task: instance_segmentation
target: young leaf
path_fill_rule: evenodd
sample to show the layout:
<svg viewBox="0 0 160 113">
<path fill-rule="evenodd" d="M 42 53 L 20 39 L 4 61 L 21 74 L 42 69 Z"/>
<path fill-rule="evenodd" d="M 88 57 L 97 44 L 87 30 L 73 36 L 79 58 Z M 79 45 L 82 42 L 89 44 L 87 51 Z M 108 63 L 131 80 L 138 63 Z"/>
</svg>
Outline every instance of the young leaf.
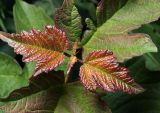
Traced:
<svg viewBox="0 0 160 113">
<path fill-rule="evenodd" d="M 6 42 L 11 46 L 14 47 L 16 53 L 24 55 L 23 56 L 23 61 L 26 62 L 36 61 L 37 63 L 35 72 L 35 76 L 41 73 L 42 72 L 47 72 L 55 68 L 63 62 L 65 56 L 64 56 L 63 52 L 67 49 L 68 45 L 68 42 L 66 38 L 65 33 L 55 27 L 51 26 L 47 26 L 44 31 L 41 32 L 34 29 L 29 32 L 25 32 L 25 31 L 20 34 L 7 34 L 7 36 L 2 35 L 5 33 L 1 33 L 0 38 L 1 39 Z"/>
<path fill-rule="evenodd" d="M 23 0 L 16 0 L 16 3 L 13 9 L 14 19 L 16 27 L 16 30 L 19 34 L 22 30 L 26 30 L 27 31 L 31 29 L 31 28 L 40 29 L 40 30 L 46 25 L 51 25 L 53 24 L 53 20 L 47 15 L 46 14 L 42 8 L 34 6 L 22 1 Z"/>
<path fill-rule="evenodd" d="M 86 25 L 87 29 L 87 31 L 86 29 L 83 35 L 83 37 L 81 41 L 80 46 L 82 46 L 86 44 L 90 39 L 93 35 L 97 28 L 96 27 L 91 19 L 87 18 L 85 21 L 87 26 Z"/>
<path fill-rule="evenodd" d="M 144 24 L 154 21 L 160 17 L 160 2 L 156 0 L 151 1 L 139 0 L 133 1 L 135 0 L 129 0 L 124 7 L 123 7 L 115 13 L 112 17 L 99 27 L 87 44 L 84 47 L 85 55 L 86 55 L 92 51 L 101 49 L 102 50 L 112 50 L 116 56 L 119 62 L 120 61 L 121 62 L 128 59 L 133 58 L 131 57 L 142 55 L 143 53 L 150 52 L 157 52 L 157 48 L 156 47 L 150 39 L 146 38 L 146 36 L 145 35 L 133 34 L 132 35 L 128 34 L 130 31 L 139 27 Z M 126 45 L 129 40 L 134 40 L 134 42 L 130 41 L 130 44 L 126 46 Z M 126 39 L 122 38 L 126 36 Z M 127 53 L 122 55 L 121 53 Z M 127 42 L 125 41 L 128 40 Z"/>
<path fill-rule="evenodd" d="M 76 7 L 77 7 L 79 12 L 81 15 L 83 19 L 90 18 L 94 23 L 95 25 L 96 23 L 96 6 L 98 2 L 97 0 L 74 0 L 75 2 Z"/>
<path fill-rule="evenodd" d="M 64 0 L 64 2 L 61 8 L 58 8 L 56 12 L 55 13 L 55 17 L 54 15 L 55 21 L 55 23 L 56 27 L 62 30 L 66 33 L 67 37 L 70 41 L 74 42 L 78 39 L 76 38 L 80 38 L 80 37 L 82 30 L 81 18 L 76 7 L 75 6 L 74 0 Z"/>
<path fill-rule="evenodd" d="M 136 94 L 141 92 L 142 90 L 143 92 L 143 88 L 136 84 L 132 78 L 128 76 L 128 71 L 126 68 L 120 67 L 117 63 L 116 59 L 111 51 L 99 50 L 101 51 L 95 51 L 91 53 L 85 58 L 85 62 L 84 63 L 81 67 L 80 70 L 80 74 L 81 80 L 85 87 L 90 90 L 93 91 L 95 91 L 97 87 L 100 87 L 105 90 L 110 92 L 119 91 L 128 92 L 129 94 L 134 93 Z"/>
</svg>

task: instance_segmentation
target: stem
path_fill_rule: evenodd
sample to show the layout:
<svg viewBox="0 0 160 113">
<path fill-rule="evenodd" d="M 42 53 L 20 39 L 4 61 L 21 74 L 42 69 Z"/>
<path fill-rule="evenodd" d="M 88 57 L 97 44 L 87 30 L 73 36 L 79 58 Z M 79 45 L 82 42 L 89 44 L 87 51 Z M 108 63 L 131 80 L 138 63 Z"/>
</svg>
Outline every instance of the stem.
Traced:
<svg viewBox="0 0 160 113">
<path fill-rule="evenodd" d="M 67 83 L 70 76 L 69 74 L 66 74 L 64 83 L 66 84 Z M 64 52 L 64 54 L 66 57 L 70 57 L 73 56 L 68 53 Z M 78 62 L 81 62 L 79 63 L 84 64 L 84 63 L 80 58 L 79 60 L 76 56 Z"/>
<path fill-rule="evenodd" d="M 67 54 L 69 53 L 64 52 L 64 55 L 68 57 L 71 57 L 73 55 Z M 84 62 L 80 59 L 76 58 L 78 59 L 76 60 L 82 64 L 84 64 Z"/>
<path fill-rule="evenodd" d="M 66 74 L 65 81 L 65 85 L 67 83 L 69 78 L 69 74 Z"/>
</svg>

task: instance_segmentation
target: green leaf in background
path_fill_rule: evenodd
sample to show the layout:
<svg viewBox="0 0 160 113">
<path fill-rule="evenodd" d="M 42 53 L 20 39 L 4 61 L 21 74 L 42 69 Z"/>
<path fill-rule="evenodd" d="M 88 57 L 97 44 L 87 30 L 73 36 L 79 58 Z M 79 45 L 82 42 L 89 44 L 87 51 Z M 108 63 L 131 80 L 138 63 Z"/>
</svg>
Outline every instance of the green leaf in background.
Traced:
<svg viewBox="0 0 160 113">
<path fill-rule="evenodd" d="M 141 27 L 141 28 L 135 31 L 135 32 L 139 32 L 148 33 L 151 37 L 151 38 L 156 45 L 158 49 L 159 52 L 160 50 L 160 34 L 157 32 L 155 32 L 160 30 L 156 29 L 157 27 L 153 24 L 148 24 Z M 148 53 L 144 55 L 144 56 L 146 60 L 146 67 L 150 70 L 156 71 L 160 71 L 160 52 L 156 53 Z M 160 27 L 159 25 L 158 27 Z"/>
<path fill-rule="evenodd" d="M 44 26 L 48 25 L 52 25 L 53 23 L 52 19 L 48 16 L 45 13 L 43 9 L 39 7 L 35 7 L 34 5 L 27 4 L 27 3 L 20 0 L 16 0 L 16 3 L 13 9 L 14 17 L 17 33 L 21 32 L 23 30 L 31 30 L 29 29 L 33 28 L 41 30 Z"/>
<path fill-rule="evenodd" d="M 2 105 L 0 105 L 0 110 L 4 111 L 8 113 L 57 113 L 111 113 L 109 109 L 104 105 L 101 105 L 104 103 L 100 101 L 99 100 L 97 96 L 90 92 L 85 91 L 84 89 L 79 83 L 69 84 L 67 86 L 63 86 L 62 84 L 56 76 L 60 78 L 64 78 L 60 75 L 56 75 L 55 72 L 52 76 L 49 74 L 45 76 L 48 76 L 44 78 L 43 76 L 39 77 L 39 79 L 32 81 L 32 85 L 29 87 L 24 89 L 18 90 L 20 91 L 15 92 L 15 97 L 17 94 L 21 95 L 25 92 L 31 92 L 23 98 L 16 100 L 8 102 L 4 101 Z M 43 87 L 46 83 L 48 87 Z M 36 89 L 40 89 L 39 91 L 35 91 Z M 60 82 L 57 84 L 58 80 Z M 12 98 L 14 97 L 13 95 Z"/>
<path fill-rule="evenodd" d="M 70 41 L 74 42 L 78 39 L 79 39 L 82 32 L 82 27 L 83 27 L 81 23 L 81 18 L 76 7 L 75 6 L 74 0 L 64 0 L 64 2 L 61 8 L 58 8 L 57 11 L 56 11 L 54 16 L 55 20 L 55 25 L 60 29 L 66 33 L 67 37 Z"/>
<path fill-rule="evenodd" d="M 99 101 L 97 96 L 90 92 L 85 91 L 83 87 L 79 84 L 72 83 L 72 84 L 65 85 L 67 86 L 63 88 L 65 88 L 63 94 L 60 99 L 54 113 L 111 113 L 110 109 L 104 105 L 102 107 L 102 103 L 104 103 Z"/>
<path fill-rule="evenodd" d="M 22 87 L 25 87 L 29 85 L 29 79 L 32 75 L 33 71 L 34 71 L 32 67 L 34 67 L 35 63 L 33 63 L 27 64 L 23 71 L 22 70 L 21 68 L 15 60 L 11 57 L 5 54 L 1 53 L 0 54 L 0 90 L 1 88 L 0 94 L 0 98 L 7 98 L 11 92 Z"/>
<path fill-rule="evenodd" d="M 2 105 L 0 105 L 0 110 L 4 111 L 7 113 L 53 113 L 54 110 L 57 105 L 57 102 L 60 96 L 61 96 L 63 80 L 63 74 L 60 72 L 50 72 L 50 73 L 43 75 L 41 75 L 35 78 L 32 78 L 29 86 L 25 88 L 20 89 L 12 93 L 10 97 L 7 99 L 2 101 Z M 11 101 L 6 101 L 9 100 Z"/>
<path fill-rule="evenodd" d="M 64 71 L 64 74 L 66 74 L 67 70 L 67 66 L 69 58 L 67 57 L 65 57 L 64 62 L 59 66 L 55 69 L 53 70 L 58 71 Z"/>
<path fill-rule="evenodd" d="M 160 92 L 160 88 L 159 90 L 160 83 L 158 83 L 156 84 L 146 85 L 147 91 L 140 95 L 136 95 L 132 96 L 123 94 L 109 94 L 104 98 L 108 104 L 108 105 L 112 110 L 113 113 L 160 113 L 160 106 L 159 108 L 160 102 L 160 97 L 159 99 Z"/>
<path fill-rule="evenodd" d="M 150 23 L 148 22 L 154 21 L 160 17 L 160 1 L 158 0 L 147 1 L 145 0 L 129 0 L 124 7 L 123 7 L 118 11 L 108 20 L 101 26 L 100 26 L 92 37 L 89 41 L 84 47 L 84 52 L 85 55 L 92 51 L 101 49 L 104 50 L 108 49 L 113 51 L 119 62 L 122 62 L 135 56 L 138 56 L 148 52 L 157 52 L 157 49 L 153 42 L 148 38 L 144 35 L 132 34 L 128 34 L 130 31 L 139 27 L 143 24 Z M 134 40 L 133 44 L 132 42 L 128 44 L 129 39 L 130 40 Z M 125 36 L 128 41 L 124 40 Z"/>
<path fill-rule="evenodd" d="M 18 64 L 16 63 L 14 59 L 6 55 L 3 55 L 2 53 L 0 60 L 2 60 L 0 66 L 1 64 L 1 77 L 0 88 L 1 86 L 0 98 L 4 98 L 8 97 L 11 92 L 17 89 L 28 86 L 29 84 L 29 80 L 32 75 L 35 68 L 35 63 L 31 63 L 27 64 L 22 73 L 22 70 Z M 17 30 L 17 32 L 19 32 L 23 30 L 28 30 L 32 28 L 42 29 L 45 25 L 53 23 L 50 17 L 47 16 L 43 10 L 32 5 L 30 5 L 20 0 L 16 0 L 16 4 L 14 7 L 14 15 L 15 23 Z M 16 70 L 15 71 L 15 72 L 12 71 Z M 10 63 L 7 62 L 12 62 Z M 6 65 L 7 64 L 9 65 Z"/>
<path fill-rule="evenodd" d="M 98 26 L 102 25 L 102 24 L 112 16 L 113 16 L 113 14 L 125 4 L 128 0 L 101 0 L 97 8 L 97 22 Z"/>
<path fill-rule="evenodd" d="M 159 98 L 160 92 L 160 81 L 159 83 L 160 77 L 158 72 L 156 72 L 150 71 L 145 68 L 145 58 L 142 56 L 141 56 L 128 61 L 126 62 L 127 66 L 129 62 L 130 66 L 129 64 L 128 68 L 130 72 L 138 83 L 139 83 L 145 88 L 145 92 L 142 93 L 137 95 L 129 95 L 122 93 L 107 93 L 105 97 L 103 97 L 103 99 L 107 104 L 110 109 L 111 107 L 112 113 L 160 113 L 160 96 Z"/>
<path fill-rule="evenodd" d="M 11 48 L 8 44 L 1 42 L 0 45 L 0 52 L 2 52 L 10 56 L 15 57 L 15 54 L 13 48 Z"/>
<path fill-rule="evenodd" d="M 94 33 L 97 29 L 92 20 L 88 18 L 87 17 L 85 21 L 87 29 L 87 30 L 84 31 L 83 37 L 80 43 L 80 46 L 82 46 L 88 42 L 93 35 Z"/>
<path fill-rule="evenodd" d="M 146 91 L 138 95 L 129 95 L 122 93 L 107 93 L 105 97 L 103 99 L 107 102 L 108 106 L 112 109 L 112 113 L 160 113 L 160 92 L 160 78 L 159 73 L 147 70 L 145 67 L 145 58 L 142 56 L 137 60 L 131 59 L 135 61 L 130 64 L 132 65 L 129 65 L 129 69 L 131 74 L 134 75 L 135 80 L 139 82 L 146 90 Z"/>
<path fill-rule="evenodd" d="M 35 2 L 34 5 L 42 7 L 48 15 L 52 16 L 55 12 L 56 10 L 56 8 L 58 8 L 62 5 L 63 1 L 64 0 L 39 0 Z"/>
<path fill-rule="evenodd" d="M 94 22 L 95 26 L 97 22 L 96 23 L 97 19 L 96 21 L 96 8 L 97 0 L 75 0 L 75 5 L 76 5 L 78 9 L 80 14 L 81 14 L 83 20 L 87 19 L 85 18 L 89 18 Z"/>
</svg>

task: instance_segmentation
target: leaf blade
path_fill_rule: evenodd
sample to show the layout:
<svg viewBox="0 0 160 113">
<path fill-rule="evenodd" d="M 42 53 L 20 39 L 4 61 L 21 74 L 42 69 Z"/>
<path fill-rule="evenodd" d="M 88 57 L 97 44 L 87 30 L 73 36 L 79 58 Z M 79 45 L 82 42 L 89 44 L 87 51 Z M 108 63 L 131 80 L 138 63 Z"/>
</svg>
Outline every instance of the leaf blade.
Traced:
<svg viewBox="0 0 160 113">
<path fill-rule="evenodd" d="M 18 32 L 19 34 L 22 30 L 26 30 L 27 31 L 31 29 L 32 28 L 33 28 L 37 29 L 42 30 L 42 28 L 46 25 L 52 25 L 53 23 L 52 19 L 47 15 L 45 13 L 43 9 L 39 7 L 36 7 L 20 0 L 16 0 L 16 3 L 13 9 L 14 19 L 16 27 L 17 34 Z"/>
<path fill-rule="evenodd" d="M 78 10 L 75 6 L 74 0 L 64 0 L 62 7 L 57 9 L 57 11 L 55 13 L 54 20 L 55 18 L 55 23 L 56 27 L 59 27 L 57 28 L 64 30 L 62 31 L 66 32 L 67 37 L 71 42 L 75 42 L 78 38 L 79 40 L 82 30 L 81 18 L 78 12 Z"/>
<path fill-rule="evenodd" d="M 41 73 L 42 72 L 46 72 L 50 71 L 55 68 L 63 62 L 65 56 L 64 56 L 63 52 L 67 49 L 68 45 L 68 42 L 66 38 L 65 33 L 55 27 L 51 26 L 47 26 L 44 31 L 41 32 L 33 29 L 31 32 L 24 32 L 20 34 L 17 35 L 13 34 L 7 34 L 1 33 L 1 34 L 0 38 L 4 41 L 6 41 L 10 46 L 14 47 L 16 53 L 24 55 L 23 56 L 23 61 L 26 62 L 36 61 L 37 63 L 35 72 L 35 76 Z"/>
<path fill-rule="evenodd" d="M 3 53 L 0 53 L 0 68 L 1 66 L 0 71 L 0 87 L 1 91 L 0 94 L 0 98 L 7 98 L 10 94 L 13 91 L 22 87 L 25 87 L 29 85 L 29 79 L 32 75 L 33 73 L 33 69 L 32 67 L 36 66 L 33 63 L 27 64 L 23 70 L 21 68 L 15 60 L 11 57 Z"/>
<path fill-rule="evenodd" d="M 130 35 L 129 33 L 130 31 L 139 27 L 144 24 L 154 21 L 160 17 L 160 13 L 159 11 L 160 7 L 159 0 L 147 1 L 143 0 L 139 0 L 133 1 L 134 0 L 129 0 L 125 6 L 123 7 L 117 12 L 108 20 L 101 26 L 99 27 L 92 37 L 84 47 L 85 48 L 84 50 L 85 52 L 85 49 L 91 48 L 90 52 L 94 50 L 93 43 L 97 42 L 98 47 L 102 46 L 102 50 L 106 50 L 110 49 L 118 56 L 116 56 L 119 60 L 119 57 L 122 57 L 120 53 L 122 52 L 120 51 L 115 50 L 122 47 L 114 47 L 115 45 L 111 46 L 113 47 L 108 48 L 105 46 L 109 43 L 113 43 L 111 42 L 106 43 L 108 42 L 102 44 L 101 41 L 106 40 L 109 38 L 117 37 L 120 36 L 120 37 L 126 35 L 124 36 L 128 35 L 128 40 L 130 39 Z M 143 50 L 143 53 L 150 52 L 157 52 L 157 48 L 156 47 L 151 40 L 150 42 L 149 40 L 148 45 L 153 45 L 151 50 L 149 46 Z M 130 52 L 130 57 L 128 58 L 122 59 L 122 61 L 126 60 L 132 57 L 133 57 L 131 51 Z M 141 55 L 142 51 L 140 54 L 137 50 L 137 54 L 133 56 L 137 56 Z M 121 43 L 124 45 L 126 44 L 125 41 Z M 125 50 L 121 49 L 124 51 L 126 50 L 126 54 L 127 52 L 126 48 L 123 49 Z M 117 43 L 119 43 L 118 40 Z M 124 57 L 126 57 L 125 54 Z M 144 15 L 146 16 L 141 16 Z M 133 53 L 134 55 L 134 50 Z M 135 35 L 137 35 L 136 33 Z M 137 46 L 139 46 L 138 44 Z M 87 53 L 89 53 L 88 51 Z M 136 54 L 136 51 L 135 52 Z M 118 53 L 120 54 L 117 54 Z"/>
<path fill-rule="evenodd" d="M 114 92 L 117 91 L 121 91 L 129 93 L 129 94 L 134 93 L 136 94 L 142 92 L 143 90 L 143 88 L 141 87 L 136 83 L 134 81 L 130 76 L 129 78 L 129 74 L 127 69 L 123 67 L 120 67 L 117 62 L 115 57 L 114 57 L 112 52 L 110 51 L 100 50 L 102 51 L 95 51 L 91 53 L 86 57 L 85 62 L 81 67 L 80 70 L 80 74 L 81 80 L 85 87 L 90 90 L 93 91 L 95 91 L 98 86 L 106 91 Z"/>
</svg>

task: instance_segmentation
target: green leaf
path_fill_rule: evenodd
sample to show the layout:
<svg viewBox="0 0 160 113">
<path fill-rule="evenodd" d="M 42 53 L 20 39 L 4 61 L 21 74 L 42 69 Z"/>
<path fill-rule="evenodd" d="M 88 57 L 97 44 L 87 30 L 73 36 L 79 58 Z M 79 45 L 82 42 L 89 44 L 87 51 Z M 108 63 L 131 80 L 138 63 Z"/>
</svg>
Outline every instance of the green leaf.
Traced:
<svg viewBox="0 0 160 113">
<path fill-rule="evenodd" d="M 159 0 L 148 1 L 144 0 L 129 0 L 124 7 L 123 7 L 118 11 L 107 21 L 101 26 L 100 26 L 92 37 L 89 41 L 84 47 L 85 54 L 90 52 L 91 51 L 99 49 L 103 49 L 104 50 L 108 49 L 112 50 L 120 62 L 132 58 L 132 57 L 142 55 L 143 53 L 150 52 L 157 52 L 157 48 L 156 47 L 151 40 L 144 35 L 133 34 L 133 35 L 128 34 L 130 31 L 139 27 L 143 24 L 150 23 L 148 22 L 154 21 L 160 17 L 160 4 Z M 129 44 L 128 46 L 128 41 L 131 41 L 130 42 Z M 134 40 L 134 42 L 133 42 L 130 40 Z M 122 53 L 126 53 L 126 55 L 124 54 Z M 137 37 L 142 37 L 140 38 Z M 126 39 L 128 40 L 127 42 Z M 146 44 L 144 45 L 141 44 Z M 109 47 L 107 46 L 110 45 Z"/>
<path fill-rule="evenodd" d="M 62 82 L 63 76 L 61 72 L 52 72 L 54 73 L 50 73 L 47 75 L 42 75 L 38 77 L 34 78 L 32 78 L 29 86 L 25 88 L 20 89 L 12 93 L 10 97 L 8 99 L 4 100 L 2 100 L 2 105 L 0 105 L 0 110 L 1 110 L 8 113 L 28 113 L 26 112 L 33 113 L 53 113 L 54 108 L 55 109 L 58 100 L 61 95 L 62 89 Z"/>
<path fill-rule="evenodd" d="M 42 91 L 35 94 L 33 94 L 22 99 L 16 101 L 10 102 L 5 103 L 1 108 L 0 106 L 0 109 L 6 112 L 7 113 L 53 113 L 54 107 L 56 104 L 56 102 L 58 98 L 61 95 L 58 95 L 60 90 L 57 89 L 59 88 L 51 88 L 43 91 L 42 89 Z"/>
<path fill-rule="evenodd" d="M 0 105 L 0 110 L 11 113 L 28 113 L 26 112 L 33 113 L 111 113 L 110 111 L 105 105 L 101 106 L 103 102 L 99 101 L 98 97 L 90 92 L 86 92 L 83 88 L 83 87 L 76 83 L 67 85 L 65 86 L 62 85 L 63 83 L 59 81 L 59 79 L 55 76 L 62 76 L 60 75 L 55 75 L 59 73 L 54 73 L 54 75 L 46 75 L 46 77 L 42 76 L 38 79 L 34 81 L 32 81 L 32 85 L 29 87 L 16 92 L 15 91 L 15 95 L 19 94 L 24 96 L 24 92 L 31 92 L 27 95 L 25 95 L 25 97 L 18 100 L 17 99 L 13 101 L 7 102 L 4 101 L 2 105 Z M 36 88 L 41 89 L 38 91 L 34 91 L 38 89 Z M 47 82 L 47 86 L 44 87 L 44 86 Z"/>
<path fill-rule="evenodd" d="M 76 7 L 75 6 L 74 0 L 64 0 L 64 2 L 61 8 L 58 8 L 56 12 L 55 13 L 55 17 L 54 15 L 55 21 L 55 23 L 56 27 L 57 27 L 66 33 L 67 37 L 70 41 L 74 42 L 78 39 L 79 39 L 82 32 L 82 29 L 81 18 Z"/>
<path fill-rule="evenodd" d="M 112 16 L 113 16 L 115 12 L 121 8 L 127 1 L 128 0 L 101 0 L 97 8 L 97 20 L 98 26 L 102 25 L 102 24 Z"/>
<path fill-rule="evenodd" d="M 105 106 L 100 106 L 103 104 L 98 100 L 98 96 L 97 98 L 93 93 L 87 92 L 83 89 L 83 87 L 78 84 L 77 84 L 73 83 L 75 84 L 70 84 L 66 86 L 64 90 L 64 94 L 61 97 L 56 108 L 54 113 L 111 113 L 110 109 L 109 109 L 104 105 Z"/>
<path fill-rule="evenodd" d="M 51 16 L 52 15 L 55 13 L 56 9 L 57 8 L 58 8 L 62 5 L 63 1 L 64 0 L 39 0 L 41 1 L 36 1 L 34 4 L 37 6 L 39 6 L 43 8 L 47 14 Z"/>
<path fill-rule="evenodd" d="M 142 55 L 141 57 L 127 61 L 127 66 L 129 62 L 130 65 L 128 67 L 130 71 L 131 74 L 134 75 L 135 80 L 142 84 L 146 91 L 138 95 L 128 95 L 120 93 L 107 93 L 105 97 L 103 99 L 108 105 L 111 109 L 113 113 L 160 113 L 160 100 L 159 96 L 160 92 L 159 88 L 160 84 L 160 78 L 159 73 L 147 70 L 145 67 L 145 59 Z"/>
<path fill-rule="evenodd" d="M 138 95 L 128 95 L 120 93 L 111 94 L 111 93 L 106 94 L 105 98 L 103 98 L 107 103 L 110 108 L 111 108 L 113 113 L 160 113 L 160 96 L 159 98 L 160 93 L 160 89 L 159 88 L 160 84 L 159 80 L 160 81 L 159 73 L 154 72 L 152 71 L 148 71 L 145 67 L 145 61 L 144 57 L 142 57 L 136 62 L 131 64 L 133 65 L 129 66 L 130 70 L 130 71 L 135 77 L 137 81 L 141 82 L 146 90 L 146 91 Z"/>
<path fill-rule="evenodd" d="M 88 30 L 84 30 L 86 31 L 84 32 L 82 40 L 81 39 L 80 46 L 81 46 L 85 45 L 90 39 L 93 35 L 97 28 L 96 27 L 91 19 L 87 18 L 85 21 L 87 26 L 86 25 L 87 29 Z"/>
<path fill-rule="evenodd" d="M 53 23 L 52 19 L 48 16 L 47 16 L 42 8 L 38 7 L 36 7 L 20 0 L 16 0 L 16 3 L 13 9 L 15 23 L 17 32 L 19 32 L 23 30 L 30 30 L 31 28 L 35 28 L 40 30 L 45 27 L 44 26 L 52 24 L 50 25 L 54 24 Z"/>
<path fill-rule="evenodd" d="M 33 72 L 32 66 L 33 68 L 35 64 L 33 63 L 27 64 L 23 71 L 23 73 L 21 68 L 18 64 L 13 58 L 9 56 L 2 53 L 0 53 L 0 90 L 1 88 L 0 94 L 0 98 L 4 98 L 8 97 L 11 92 L 22 87 L 25 87 L 29 85 L 29 79 L 31 76 Z"/>
<path fill-rule="evenodd" d="M 96 8 L 97 0 L 75 0 L 75 4 L 77 7 L 79 12 L 84 20 L 87 18 L 90 18 L 94 23 L 95 25 L 97 20 L 96 19 Z"/>
<path fill-rule="evenodd" d="M 54 69 L 56 71 L 64 71 L 64 74 L 66 74 L 67 70 L 67 64 L 69 59 L 70 58 L 66 57 L 65 56 L 64 61 L 61 65 Z"/>
<path fill-rule="evenodd" d="M 135 56 L 140 55 L 141 55 L 146 52 L 157 52 L 157 48 L 156 47 L 149 37 L 148 35 L 142 34 L 134 34 L 129 35 L 124 35 L 105 37 L 103 39 L 97 38 L 94 42 L 91 38 L 91 40 L 85 47 L 84 55 L 85 55 L 91 51 L 96 50 L 109 50 L 113 51 L 114 54 L 119 62 L 123 62 L 124 60 L 129 59 Z M 91 41 L 92 43 L 92 44 L 90 43 Z"/>
<path fill-rule="evenodd" d="M 145 25 L 139 29 L 134 32 L 138 32 L 147 33 L 151 36 L 151 38 L 156 45 L 158 49 L 158 51 L 160 51 L 160 34 L 157 32 L 155 31 L 159 31 L 158 28 L 155 27 L 158 27 L 153 24 L 148 24 L 146 25 Z M 160 52 L 158 52 L 156 53 L 148 53 L 144 55 L 144 56 L 146 60 L 146 67 L 150 70 L 156 71 L 160 71 L 160 62 L 159 55 L 160 57 Z"/>
</svg>

